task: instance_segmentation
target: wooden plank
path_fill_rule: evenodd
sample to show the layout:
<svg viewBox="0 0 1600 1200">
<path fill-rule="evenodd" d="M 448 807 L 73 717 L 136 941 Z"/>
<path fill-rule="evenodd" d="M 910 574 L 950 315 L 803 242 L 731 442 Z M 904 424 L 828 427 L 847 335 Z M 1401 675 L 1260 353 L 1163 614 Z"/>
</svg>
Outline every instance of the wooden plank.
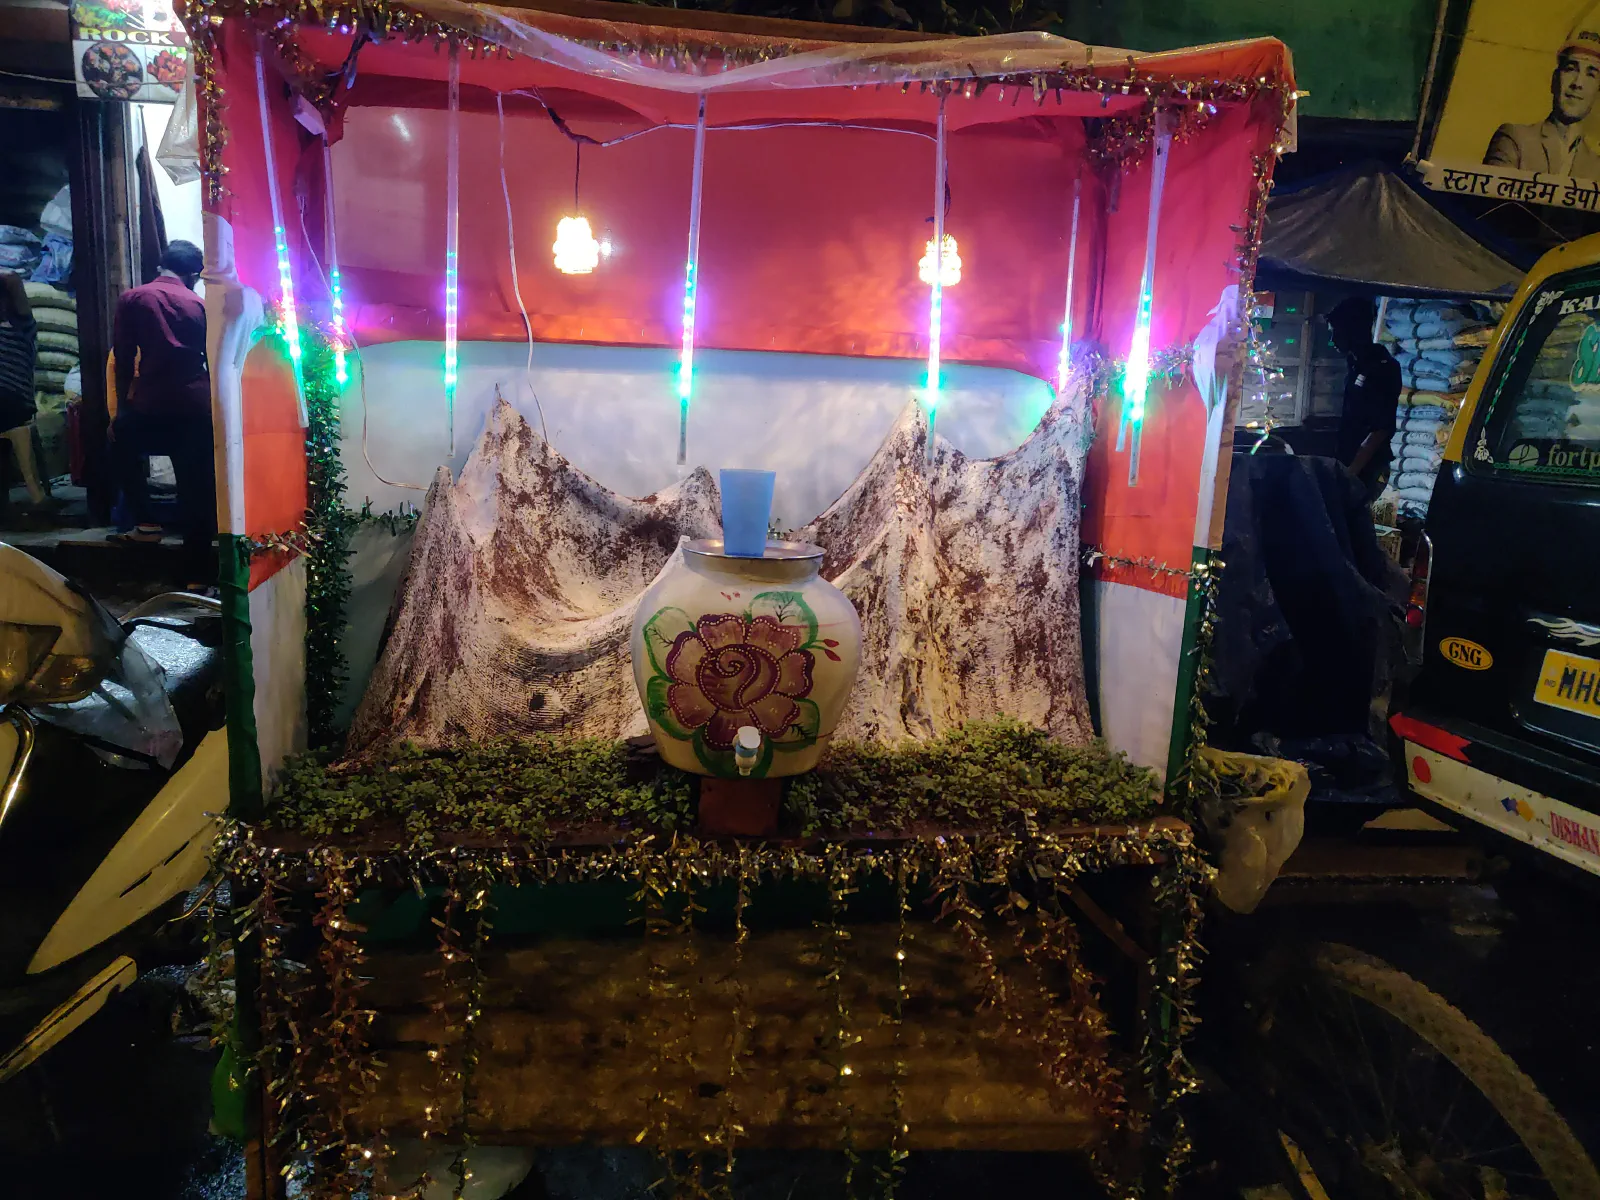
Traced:
<svg viewBox="0 0 1600 1200">
<path fill-rule="evenodd" d="M 479 1053 L 472 1132 L 484 1144 L 630 1144 L 656 1120 L 655 1095 L 671 1097 L 668 1139 L 683 1148 L 703 1148 L 733 1103 L 748 1146 L 836 1149 L 846 1123 L 860 1149 L 887 1148 L 893 1135 L 892 1087 L 900 1087 L 907 1149 L 1080 1150 L 1103 1139 L 1107 1120 L 1085 1092 L 1055 1088 L 1040 1065 L 1045 1056 L 1034 1037 L 1047 999 L 1016 956 L 998 955 L 1017 998 L 1009 1020 L 980 1004 L 984 979 L 953 928 L 919 925 L 907 946 L 904 1022 L 894 1027 L 896 927 L 852 925 L 838 989 L 825 982 L 832 960 L 826 932 L 806 929 L 751 934 L 738 962 L 731 937 L 550 941 L 489 956 L 473 1046 Z M 427 1127 L 427 1107 L 451 1127 L 460 1113 L 459 1094 L 439 1094 L 436 1050 L 450 1066 L 459 1052 L 462 1023 L 458 1006 L 447 1022 L 429 1007 L 439 986 L 436 955 L 374 954 L 362 971 L 372 977 L 362 1000 L 379 1009 L 371 1034 L 380 1077 L 354 1118 L 357 1130 L 416 1136 Z M 735 1004 L 742 1005 L 740 1074 L 729 1075 Z M 841 1025 L 836 1006 L 842 995 L 847 1016 Z"/>
</svg>

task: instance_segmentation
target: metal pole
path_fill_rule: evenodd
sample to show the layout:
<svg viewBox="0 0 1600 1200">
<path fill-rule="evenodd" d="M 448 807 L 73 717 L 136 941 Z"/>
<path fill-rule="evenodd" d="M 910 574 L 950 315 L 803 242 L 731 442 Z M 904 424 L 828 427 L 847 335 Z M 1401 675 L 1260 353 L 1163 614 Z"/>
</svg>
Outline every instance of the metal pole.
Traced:
<svg viewBox="0 0 1600 1200">
<path fill-rule="evenodd" d="M 1439 0 L 1434 34 L 1420 99 L 1417 124 L 1409 160 L 1415 162 L 1420 158 L 1422 140 L 1427 121 L 1433 86 L 1450 0 Z"/>
</svg>

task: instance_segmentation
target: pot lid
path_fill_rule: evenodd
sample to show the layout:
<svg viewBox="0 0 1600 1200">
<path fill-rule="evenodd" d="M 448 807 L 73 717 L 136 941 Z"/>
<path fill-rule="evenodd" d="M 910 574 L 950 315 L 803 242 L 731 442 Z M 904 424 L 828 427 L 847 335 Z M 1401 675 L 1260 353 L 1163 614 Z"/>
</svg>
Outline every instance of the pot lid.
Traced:
<svg viewBox="0 0 1600 1200">
<path fill-rule="evenodd" d="M 708 558 L 713 558 L 736 562 L 765 561 L 799 561 L 823 558 L 824 552 L 821 547 L 811 543 L 787 540 L 769 539 L 759 560 L 753 556 L 731 555 L 724 552 L 723 538 L 692 539 L 682 546 L 686 553 Z"/>
</svg>

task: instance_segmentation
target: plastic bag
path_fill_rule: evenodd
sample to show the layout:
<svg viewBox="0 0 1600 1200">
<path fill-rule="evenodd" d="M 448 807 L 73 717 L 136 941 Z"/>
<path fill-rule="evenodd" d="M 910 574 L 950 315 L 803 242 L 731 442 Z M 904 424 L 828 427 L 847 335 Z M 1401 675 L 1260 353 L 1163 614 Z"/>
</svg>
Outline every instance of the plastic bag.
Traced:
<svg viewBox="0 0 1600 1200">
<path fill-rule="evenodd" d="M 1217 849 L 1218 869 L 1214 885 L 1218 900 L 1237 913 L 1253 912 L 1302 838 L 1305 820 L 1305 803 L 1310 790 L 1310 777 L 1305 767 L 1294 761 L 1205 748 L 1200 751 L 1207 773 L 1219 783 L 1216 799 L 1204 803 L 1202 817 Z"/>
<path fill-rule="evenodd" d="M 194 71 L 186 74 L 178 100 L 174 105 L 155 155 L 156 160 L 163 168 L 174 183 L 180 185 L 200 179 L 197 105 L 194 83 Z"/>
<path fill-rule="evenodd" d="M 40 218 L 40 225 L 44 230 L 47 238 L 53 234 L 71 241 L 73 234 L 70 191 L 69 185 L 63 185 L 45 207 Z"/>
<path fill-rule="evenodd" d="M 71 274 L 73 261 L 73 240 L 69 237 L 64 237 L 55 233 L 50 233 L 45 236 L 41 260 L 30 276 L 31 281 L 51 284 L 65 282 Z"/>
<path fill-rule="evenodd" d="M 39 237 L 26 228 L 10 225 L 0 224 L 0 245 L 7 246 L 23 246 L 35 249 L 40 245 Z"/>
<path fill-rule="evenodd" d="M 42 254 L 38 244 L 0 243 L 0 268 L 20 272 L 26 275 L 30 274 L 40 263 Z"/>
</svg>

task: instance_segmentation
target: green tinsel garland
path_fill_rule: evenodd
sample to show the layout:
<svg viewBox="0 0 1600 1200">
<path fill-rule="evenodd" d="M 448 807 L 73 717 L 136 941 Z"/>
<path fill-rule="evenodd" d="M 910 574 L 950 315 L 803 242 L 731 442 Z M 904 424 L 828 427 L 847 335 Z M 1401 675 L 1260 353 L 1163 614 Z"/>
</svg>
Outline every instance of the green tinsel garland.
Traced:
<svg viewBox="0 0 1600 1200">
<path fill-rule="evenodd" d="M 328 746 L 336 740 L 335 710 L 348 673 L 341 645 L 350 593 L 349 542 L 358 520 L 344 505 L 345 471 L 340 454 L 339 386 L 335 373 L 335 348 L 330 337 L 310 323 L 301 332 L 303 374 L 308 420 L 306 439 L 308 486 L 307 531 L 313 534 L 306 551 L 306 695 L 309 745 Z"/>
<path fill-rule="evenodd" d="M 345 506 L 345 471 L 340 452 L 340 386 L 336 374 L 336 347 L 329 330 L 310 322 L 300 325 L 301 373 L 308 420 L 306 440 L 308 506 L 300 529 L 250 540 L 251 552 L 284 551 L 303 555 L 306 573 L 305 684 L 309 745 L 315 748 L 337 746 L 342 732 L 336 724 L 336 710 L 348 674 L 342 645 L 352 581 L 348 565 L 351 535 L 362 524 L 378 524 L 397 535 L 414 528 L 419 515 L 413 510 L 375 514 L 368 501 L 359 512 Z M 278 341 L 287 357 L 288 351 L 280 313 L 274 313 L 262 336 Z"/>
</svg>

